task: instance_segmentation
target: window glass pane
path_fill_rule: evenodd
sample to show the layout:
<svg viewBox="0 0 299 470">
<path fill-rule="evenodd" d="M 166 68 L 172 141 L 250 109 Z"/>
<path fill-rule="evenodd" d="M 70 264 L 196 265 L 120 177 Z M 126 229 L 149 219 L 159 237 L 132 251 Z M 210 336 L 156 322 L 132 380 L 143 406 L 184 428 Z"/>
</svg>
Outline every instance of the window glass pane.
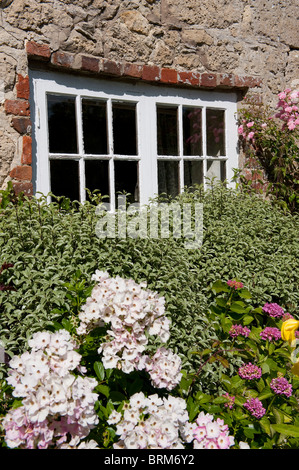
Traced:
<svg viewBox="0 0 299 470">
<path fill-rule="evenodd" d="M 158 161 L 158 193 L 160 194 L 165 193 L 170 196 L 175 197 L 179 194 L 179 162 L 175 161 Z"/>
<path fill-rule="evenodd" d="M 197 155 L 202 155 L 202 108 L 197 108 L 183 107 L 183 154 L 192 156 Z"/>
<path fill-rule="evenodd" d="M 75 98 L 76 97 L 60 95 L 47 95 L 48 119 L 49 147 L 50 153 L 77 153 L 77 136 L 76 121 Z"/>
<path fill-rule="evenodd" d="M 85 160 L 85 187 L 89 189 L 91 192 L 95 190 L 100 190 L 101 196 L 109 196 L 109 162 L 106 160 L 103 161 L 99 160 Z M 109 198 L 105 198 L 103 202 L 109 202 Z M 87 199 L 89 194 L 86 194 Z"/>
<path fill-rule="evenodd" d="M 225 128 L 224 117 L 225 113 L 224 110 L 210 109 L 206 109 L 206 124 L 207 146 L 207 155 L 212 156 L 225 156 Z"/>
<path fill-rule="evenodd" d="M 126 161 L 114 160 L 115 182 L 115 189 L 116 203 L 118 196 L 117 192 L 122 192 L 131 193 L 127 197 L 127 202 L 132 203 L 139 201 L 138 166 L 138 162 L 134 161 Z"/>
<path fill-rule="evenodd" d="M 83 137 L 84 141 L 84 150 L 86 154 L 108 154 L 107 137 L 107 130 L 106 107 L 106 102 L 101 101 L 99 100 L 83 99 L 82 103 Z"/>
<path fill-rule="evenodd" d="M 79 170 L 78 161 L 72 160 L 50 160 L 50 166 L 51 188 L 52 193 L 56 196 L 64 196 L 69 198 L 72 200 L 79 200 Z"/>
<path fill-rule="evenodd" d="M 178 107 L 171 107 L 157 106 L 157 129 L 158 155 L 178 155 Z"/>
<path fill-rule="evenodd" d="M 114 150 L 114 154 L 123 155 L 137 155 L 137 145 L 136 122 L 136 104 L 113 103 L 112 107 L 113 113 L 113 134 Z"/>
<path fill-rule="evenodd" d="M 213 160 L 208 160 L 207 163 L 207 172 L 206 177 L 211 179 L 215 176 L 217 180 L 224 181 L 226 178 L 226 163 L 225 161 Z"/>
<path fill-rule="evenodd" d="M 184 186 L 186 186 L 190 187 L 195 185 L 196 184 L 198 185 L 203 184 L 203 162 L 201 161 L 191 161 L 185 160 L 184 163 Z"/>
</svg>

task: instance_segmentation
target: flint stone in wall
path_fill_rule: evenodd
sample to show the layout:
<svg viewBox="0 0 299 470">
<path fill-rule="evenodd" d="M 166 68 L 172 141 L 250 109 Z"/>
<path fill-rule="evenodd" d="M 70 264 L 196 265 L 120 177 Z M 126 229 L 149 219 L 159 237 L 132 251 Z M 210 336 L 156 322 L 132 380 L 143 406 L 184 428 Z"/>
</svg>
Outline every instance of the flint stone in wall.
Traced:
<svg viewBox="0 0 299 470">
<path fill-rule="evenodd" d="M 199 25 L 205 28 L 225 28 L 234 23 L 240 22 L 242 19 L 243 10 L 245 1 L 233 0 L 228 1 L 226 0 L 190 0 L 186 1 L 176 0 L 160 0 L 166 4 L 167 4 L 167 10 L 168 14 L 179 19 L 183 23 L 191 25 Z"/>
<path fill-rule="evenodd" d="M 153 52 L 150 57 L 151 62 L 158 65 L 171 65 L 173 62 L 173 57 L 175 53 L 175 51 L 171 50 L 162 40 L 158 40 L 158 41 Z"/>
<path fill-rule="evenodd" d="M 299 90 L 299 72 L 298 74 L 299 68 L 299 50 L 293 50 L 289 52 L 286 70 L 285 73 L 286 79 L 290 84 L 291 88 Z"/>
<path fill-rule="evenodd" d="M 255 19 L 253 24 L 254 30 L 257 34 L 267 37 L 274 41 L 282 43 L 292 48 L 299 48 L 299 36 L 298 32 L 299 10 L 299 2 L 294 0 L 287 2 L 264 0 L 257 0 L 255 3 Z"/>
<path fill-rule="evenodd" d="M 127 11 L 123 12 L 120 16 L 121 19 L 130 31 L 145 35 L 147 35 L 148 34 L 150 29 L 150 25 L 147 19 L 139 12 L 135 10 L 130 10 L 132 11 Z"/>
<path fill-rule="evenodd" d="M 0 187 L 1 187 L 10 170 L 15 154 L 16 146 L 14 142 L 11 138 L 6 135 L 5 131 L 0 129 Z"/>
<path fill-rule="evenodd" d="M 2 93 L 6 93 L 13 90 L 16 80 L 16 75 L 17 61 L 11 56 L 13 55 L 2 52 L 0 54 L 0 88 Z M 0 101 L 3 101 L 4 96 L 0 95 Z"/>
<path fill-rule="evenodd" d="M 185 43 L 193 43 L 197 45 L 204 44 L 208 45 L 212 45 L 214 41 L 212 37 L 203 30 L 197 29 L 190 29 L 186 30 L 182 30 L 182 41 Z"/>
</svg>

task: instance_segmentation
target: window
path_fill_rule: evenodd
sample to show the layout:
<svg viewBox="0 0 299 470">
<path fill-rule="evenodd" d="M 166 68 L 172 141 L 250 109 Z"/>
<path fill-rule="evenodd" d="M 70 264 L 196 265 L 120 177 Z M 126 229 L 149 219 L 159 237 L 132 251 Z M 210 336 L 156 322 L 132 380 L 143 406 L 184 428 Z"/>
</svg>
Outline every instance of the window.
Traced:
<svg viewBox="0 0 299 470">
<path fill-rule="evenodd" d="M 71 76 L 40 71 L 31 71 L 33 94 L 34 135 L 36 144 L 35 161 L 35 191 L 47 194 L 51 191 L 56 195 L 63 195 L 82 202 L 88 198 L 87 188 L 92 191 L 98 188 L 102 195 L 107 195 L 113 210 L 117 205 L 117 196 L 121 191 L 129 194 L 129 202 L 139 202 L 144 205 L 157 194 L 178 195 L 184 188 L 199 184 L 208 185 L 210 177 L 230 181 L 233 175 L 233 169 L 238 166 L 237 146 L 236 97 L 233 92 L 206 91 L 155 86 L 139 82 L 129 83 Z"/>
</svg>

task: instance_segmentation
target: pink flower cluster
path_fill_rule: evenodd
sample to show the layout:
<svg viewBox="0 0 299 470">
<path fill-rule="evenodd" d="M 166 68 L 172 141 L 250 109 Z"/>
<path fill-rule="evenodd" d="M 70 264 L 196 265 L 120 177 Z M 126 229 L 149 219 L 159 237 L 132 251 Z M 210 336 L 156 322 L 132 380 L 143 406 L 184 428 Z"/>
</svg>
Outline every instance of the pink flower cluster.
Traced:
<svg viewBox="0 0 299 470">
<path fill-rule="evenodd" d="M 229 435 L 228 426 L 224 424 L 224 421 L 219 418 L 215 421 L 213 416 L 205 413 L 201 411 L 196 420 L 197 427 L 193 431 L 194 436 L 194 440 L 193 447 L 196 449 L 229 449 L 234 443 L 234 437 Z"/>
<path fill-rule="evenodd" d="M 186 444 L 193 443 L 193 448 L 210 449 L 227 449 L 234 445 L 234 437 L 229 435 L 229 430 L 227 425 L 220 419 L 215 420 L 212 415 L 201 412 L 194 423 L 190 422 L 188 413 L 186 409 L 186 403 L 184 399 L 170 396 L 161 398 L 156 394 L 146 397 L 142 391 L 133 395 L 120 411 L 113 410 L 110 415 L 108 420 L 108 424 L 116 426 L 116 433 L 121 439 L 113 445 L 115 449 L 184 449 Z"/>
<path fill-rule="evenodd" d="M 292 386 L 283 376 L 279 376 L 276 378 L 272 379 L 271 383 L 270 384 L 271 389 L 277 394 L 280 395 L 284 395 L 288 397 L 292 396 Z"/>
<path fill-rule="evenodd" d="M 110 328 L 107 331 L 107 340 L 102 343 L 98 351 L 102 356 L 104 368 L 121 368 L 126 374 L 136 370 L 146 370 L 150 375 L 153 385 L 159 388 L 165 387 L 169 390 L 173 389 L 179 382 L 181 378 L 181 360 L 179 356 L 164 348 L 159 349 L 152 358 L 145 353 L 148 342 L 147 334 L 157 335 L 164 344 L 169 338 L 169 332 L 170 320 L 164 315 L 165 311 L 164 305 L 165 299 L 156 293 L 146 289 L 146 283 L 138 284 L 133 279 L 124 279 L 120 277 L 111 278 L 107 272 L 97 271 L 92 278 L 98 282 L 91 294 L 79 315 L 81 322 L 77 330 L 77 334 L 83 334 L 98 326 L 109 324 Z"/>
<path fill-rule="evenodd" d="M 278 95 L 279 100 L 277 106 L 278 111 L 275 115 L 276 118 L 278 118 L 284 122 L 284 126 L 288 128 L 291 131 L 295 129 L 299 124 L 299 110 L 298 106 L 299 96 L 299 91 L 293 91 L 293 93 L 291 89 L 287 89 Z"/>
<path fill-rule="evenodd" d="M 108 424 L 116 426 L 116 434 L 121 438 L 118 442 L 114 444 L 114 448 L 119 449 L 184 449 L 184 442 L 192 442 L 193 438 L 192 432 L 195 426 L 189 423 L 189 417 L 186 408 L 186 403 L 184 399 L 170 396 L 161 398 L 156 394 L 146 397 L 142 391 L 133 395 L 128 402 L 124 404 L 121 412 L 113 410 L 108 419 Z"/>
<path fill-rule="evenodd" d="M 281 339 L 281 332 L 278 328 L 272 327 L 265 327 L 263 331 L 261 331 L 260 336 L 263 340 L 274 341 L 272 340 L 277 340 Z"/>
<path fill-rule="evenodd" d="M 243 283 L 235 280 L 228 280 L 227 283 L 229 286 L 230 287 L 236 289 L 236 290 L 244 287 Z"/>
<path fill-rule="evenodd" d="M 258 366 L 251 364 L 253 363 L 249 363 L 245 365 L 240 367 L 238 371 L 239 375 L 242 379 L 249 380 L 258 379 L 260 378 L 262 374 L 262 370 Z"/>
<path fill-rule="evenodd" d="M 276 303 L 267 303 L 263 306 L 262 310 L 267 313 L 268 313 L 270 317 L 277 318 L 281 318 L 284 314 L 284 309 Z"/>
<path fill-rule="evenodd" d="M 248 140 L 249 141 L 253 139 L 255 134 L 254 130 L 250 130 L 254 125 L 255 124 L 254 121 L 251 121 L 247 123 L 246 120 L 243 120 L 243 124 L 241 124 L 238 128 L 238 132 L 243 138 Z"/>
<path fill-rule="evenodd" d="M 224 394 L 224 396 L 227 400 L 227 401 L 224 405 L 224 406 L 229 408 L 232 409 L 234 405 L 235 401 L 235 397 L 234 396 L 230 396 L 228 392 Z"/>
<path fill-rule="evenodd" d="M 229 335 L 234 338 L 238 336 L 241 336 L 248 337 L 250 333 L 250 329 L 247 327 L 243 327 L 243 326 L 239 324 L 235 324 L 234 326 L 233 324 L 229 331 Z"/>
<path fill-rule="evenodd" d="M 291 131 L 295 130 L 299 124 L 299 109 L 298 105 L 299 99 L 299 91 L 292 91 L 291 89 L 287 89 L 277 95 L 279 99 L 276 107 L 279 111 L 273 116 L 268 119 L 279 118 L 283 123 L 282 129 L 286 128 Z M 238 132 L 245 140 L 254 142 L 254 137 L 256 133 L 261 129 L 258 128 L 264 129 L 268 127 L 266 122 L 252 121 L 247 122 L 244 118 L 242 124 L 238 128 Z"/>
<path fill-rule="evenodd" d="M 99 422 L 94 407 L 98 395 L 92 392 L 97 383 L 95 379 L 86 377 L 76 376 L 70 372 L 80 365 L 81 356 L 75 351 L 76 345 L 67 330 L 60 330 L 54 333 L 47 332 L 47 331 L 35 333 L 29 343 L 32 352 L 26 352 L 19 356 L 15 356 L 11 359 L 8 374 L 7 383 L 13 387 L 13 397 L 22 398 L 22 404 L 19 408 L 10 410 L 4 418 L 2 423 L 5 430 L 5 439 L 9 448 L 42 448 L 68 446 L 74 447 L 89 434 L 90 430 Z"/>
<path fill-rule="evenodd" d="M 77 333 L 82 335 L 98 326 L 109 325 L 107 341 L 102 344 L 98 352 L 102 354 L 104 368 L 121 368 L 125 373 L 129 373 L 136 369 L 144 368 L 146 359 L 141 357 L 146 348 L 148 341 L 146 334 L 158 336 L 165 343 L 169 338 L 169 331 L 170 321 L 164 314 L 165 310 L 164 305 L 165 301 L 163 297 L 145 288 L 146 283 L 138 284 L 132 279 L 124 279 L 118 276 L 111 278 L 107 272 L 96 271 L 92 279 L 97 281 L 97 285 L 93 288 L 91 295 L 87 300 L 79 315 L 80 323 Z"/>
<path fill-rule="evenodd" d="M 266 413 L 266 409 L 263 406 L 261 401 L 257 398 L 249 398 L 244 404 L 243 406 L 251 413 L 251 415 L 258 419 L 261 419 L 264 415 Z"/>
<path fill-rule="evenodd" d="M 156 352 L 151 358 L 149 357 L 146 358 L 145 369 L 149 374 L 151 378 L 152 385 L 156 388 L 165 388 L 168 390 L 172 390 L 177 385 L 178 385 L 182 377 L 181 368 L 181 360 L 179 356 L 171 351 L 164 348 L 159 348 Z"/>
</svg>

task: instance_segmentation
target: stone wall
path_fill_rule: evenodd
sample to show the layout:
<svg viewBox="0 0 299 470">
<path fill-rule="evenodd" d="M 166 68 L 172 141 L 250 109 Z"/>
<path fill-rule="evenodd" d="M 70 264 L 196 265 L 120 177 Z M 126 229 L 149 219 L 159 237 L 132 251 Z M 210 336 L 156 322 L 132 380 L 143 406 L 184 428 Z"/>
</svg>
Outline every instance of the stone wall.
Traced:
<svg viewBox="0 0 299 470">
<path fill-rule="evenodd" d="M 288 2 L 274 0 L 148 0 L 0 0 L 0 187 L 4 186 L 8 179 L 13 179 L 16 190 L 31 193 L 31 123 L 30 119 L 28 71 L 31 60 L 43 62 L 46 66 L 67 69 L 77 73 L 110 74 L 117 78 L 128 77 L 171 84 L 177 86 L 190 86 L 214 88 L 225 87 L 241 91 L 240 97 L 249 90 L 255 95 L 259 94 L 270 104 L 274 103 L 277 93 L 286 87 L 299 88 L 299 38 L 298 31 L 299 3 L 294 0 Z"/>
</svg>

